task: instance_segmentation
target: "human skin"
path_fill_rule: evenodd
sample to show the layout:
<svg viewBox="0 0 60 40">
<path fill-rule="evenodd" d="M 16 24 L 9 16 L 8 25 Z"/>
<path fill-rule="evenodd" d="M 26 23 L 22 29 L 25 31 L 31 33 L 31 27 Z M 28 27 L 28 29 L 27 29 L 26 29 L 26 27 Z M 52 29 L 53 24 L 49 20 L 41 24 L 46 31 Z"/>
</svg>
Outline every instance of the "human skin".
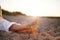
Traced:
<svg viewBox="0 0 60 40">
<path fill-rule="evenodd" d="M 10 31 L 22 32 L 27 33 L 25 32 L 30 33 L 34 35 L 35 35 L 36 29 L 37 23 L 38 25 L 38 20 L 35 20 L 33 23 L 29 24 L 22 24 L 20 25 L 14 24 L 9 28 L 9 32 Z"/>
<path fill-rule="evenodd" d="M 13 24 L 9 29 L 9 31 L 13 31 L 20 32 L 25 32 L 30 29 L 30 26 L 26 24 L 20 25 Z"/>
</svg>

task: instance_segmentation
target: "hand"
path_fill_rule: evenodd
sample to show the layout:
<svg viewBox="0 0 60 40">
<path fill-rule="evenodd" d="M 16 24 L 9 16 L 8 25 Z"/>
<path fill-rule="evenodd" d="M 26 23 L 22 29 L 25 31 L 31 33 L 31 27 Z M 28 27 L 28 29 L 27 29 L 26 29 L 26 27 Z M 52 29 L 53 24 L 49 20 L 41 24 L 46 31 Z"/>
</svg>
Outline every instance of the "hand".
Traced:
<svg viewBox="0 0 60 40">
<path fill-rule="evenodd" d="M 9 30 L 12 31 L 20 32 L 24 32 L 35 33 L 36 30 L 37 20 L 31 24 L 24 24 L 20 25 L 14 24 L 11 26 Z"/>
</svg>

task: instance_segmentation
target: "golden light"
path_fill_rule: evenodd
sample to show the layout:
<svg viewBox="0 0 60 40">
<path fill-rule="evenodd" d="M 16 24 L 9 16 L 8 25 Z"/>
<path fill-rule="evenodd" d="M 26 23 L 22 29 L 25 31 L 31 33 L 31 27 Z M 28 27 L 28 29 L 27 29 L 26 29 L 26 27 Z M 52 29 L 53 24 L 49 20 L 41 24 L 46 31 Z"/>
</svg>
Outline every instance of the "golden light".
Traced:
<svg viewBox="0 0 60 40">
<path fill-rule="evenodd" d="M 60 2 L 56 0 L 1 0 L 0 2 L 1 8 L 5 9 L 9 11 L 19 11 L 28 15 L 29 16 L 60 16 Z"/>
</svg>

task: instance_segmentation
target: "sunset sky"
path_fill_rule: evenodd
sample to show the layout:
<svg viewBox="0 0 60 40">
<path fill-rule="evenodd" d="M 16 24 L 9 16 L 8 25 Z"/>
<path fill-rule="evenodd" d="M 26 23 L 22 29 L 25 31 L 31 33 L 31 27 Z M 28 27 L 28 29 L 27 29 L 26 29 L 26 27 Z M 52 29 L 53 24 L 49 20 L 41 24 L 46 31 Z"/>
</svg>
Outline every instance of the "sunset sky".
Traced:
<svg viewBox="0 0 60 40">
<path fill-rule="evenodd" d="M 1 8 L 12 12 L 13 11 L 19 11 L 24 13 L 28 15 L 37 16 L 60 16 L 60 0 L 0 0 L 0 2 Z"/>
</svg>

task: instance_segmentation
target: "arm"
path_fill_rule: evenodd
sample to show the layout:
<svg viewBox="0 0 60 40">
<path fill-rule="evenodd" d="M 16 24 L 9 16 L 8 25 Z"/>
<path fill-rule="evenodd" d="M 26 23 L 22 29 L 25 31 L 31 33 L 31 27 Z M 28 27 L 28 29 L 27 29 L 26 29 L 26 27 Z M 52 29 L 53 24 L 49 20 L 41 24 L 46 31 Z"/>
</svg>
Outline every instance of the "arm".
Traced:
<svg viewBox="0 0 60 40">
<path fill-rule="evenodd" d="M 31 25 L 29 24 L 30 25 L 26 24 L 21 24 L 23 25 L 19 24 L 18 24 L 14 22 L 10 22 L 2 18 L 0 18 L 0 30 L 6 31 L 7 32 L 11 31 L 22 32 L 26 32 L 31 33 L 29 32 L 34 32 L 36 27 L 35 27 L 37 23 L 36 22 L 38 21 L 33 22 Z"/>
<path fill-rule="evenodd" d="M 18 24 L 14 22 L 10 22 L 2 18 L 0 18 L 0 30 L 7 31 L 5 32 L 11 31 L 15 31 L 16 30 L 18 32 L 25 30 L 28 30 L 29 28 L 29 26 L 25 24 L 21 25 L 22 24 Z"/>
<path fill-rule="evenodd" d="M 26 32 L 30 29 L 29 26 L 29 25 L 24 24 L 20 25 L 16 24 L 15 24 L 11 25 L 11 27 L 9 29 L 9 31 L 13 31 L 20 32 Z"/>
</svg>

